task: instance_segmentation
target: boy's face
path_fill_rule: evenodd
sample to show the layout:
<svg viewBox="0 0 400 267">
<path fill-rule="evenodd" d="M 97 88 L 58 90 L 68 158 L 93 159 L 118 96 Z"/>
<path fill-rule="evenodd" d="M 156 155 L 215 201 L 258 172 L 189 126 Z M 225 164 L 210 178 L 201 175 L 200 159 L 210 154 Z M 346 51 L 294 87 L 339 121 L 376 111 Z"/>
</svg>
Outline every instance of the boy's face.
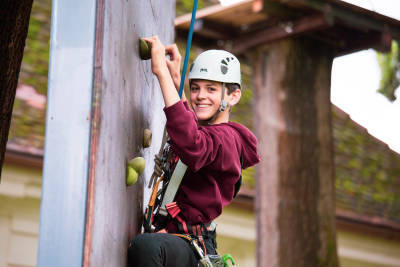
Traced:
<svg viewBox="0 0 400 267">
<path fill-rule="evenodd" d="M 193 109 L 199 121 L 201 121 L 210 119 L 218 110 L 220 105 L 222 95 L 222 83 L 206 80 L 192 80 L 191 83 L 190 94 L 190 98 Z M 225 92 L 226 95 L 226 89 Z"/>
</svg>

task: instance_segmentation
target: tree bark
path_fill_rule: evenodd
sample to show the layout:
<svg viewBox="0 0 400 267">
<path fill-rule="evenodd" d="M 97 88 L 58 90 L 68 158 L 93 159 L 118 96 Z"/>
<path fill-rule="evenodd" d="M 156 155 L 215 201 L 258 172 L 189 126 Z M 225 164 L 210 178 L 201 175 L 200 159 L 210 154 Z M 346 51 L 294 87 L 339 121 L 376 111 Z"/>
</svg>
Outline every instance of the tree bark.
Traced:
<svg viewBox="0 0 400 267">
<path fill-rule="evenodd" d="M 300 267 L 321 266 L 338 266 L 335 235 L 333 202 L 334 198 L 333 182 L 334 178 L 333 146 L 330 113 L 330 79 L 333 54 L 330 48 L 303 38 L 279 41 L 260 49 L 254 53 L 254 79 L 256 94 L 256 133 L 259 138 L 262 161 L 258 169 L 256 206 L 258 213 L 257 223 L 258 235 L 258 266 Z"/>
<path fill-rule="evenodd" d="M 12 111 L 18 80 L 24 48 L 28 30 L 29 21 L 33 0 L 4 0 L 0 2 L 0 88 L 0 180 L 1 178 L 1 173 L 11 120 Z"/>
</svg>

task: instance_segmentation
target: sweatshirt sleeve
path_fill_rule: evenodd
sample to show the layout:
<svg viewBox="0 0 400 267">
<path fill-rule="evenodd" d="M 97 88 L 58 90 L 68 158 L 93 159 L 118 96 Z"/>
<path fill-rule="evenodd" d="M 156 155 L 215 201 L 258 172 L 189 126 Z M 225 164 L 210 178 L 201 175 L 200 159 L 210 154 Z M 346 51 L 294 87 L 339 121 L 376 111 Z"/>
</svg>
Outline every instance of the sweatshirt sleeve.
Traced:
<svg viewBox="0 0 400 267">
<path fill-rule="evenodd" d="M 175 152 L 186 165 L 195 172 L 204 166 L 213 162 L 218 154 L 221 144 L 216 136 L 203 129 L 197 125 L 197 121 L 194 112 L 189 107 L 187 102 L 179 101 L 173 105 L 164 109 L 167 120 L 166 126 L 171 142 L 171 144 Z"/>
</svg>

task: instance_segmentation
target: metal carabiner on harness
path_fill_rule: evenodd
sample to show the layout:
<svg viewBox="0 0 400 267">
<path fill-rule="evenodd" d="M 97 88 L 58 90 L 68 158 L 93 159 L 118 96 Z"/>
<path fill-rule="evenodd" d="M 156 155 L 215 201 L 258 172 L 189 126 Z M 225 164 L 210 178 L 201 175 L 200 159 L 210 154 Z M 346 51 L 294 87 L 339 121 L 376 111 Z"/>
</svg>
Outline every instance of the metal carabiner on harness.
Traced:
<svg viewBox="0 0 400 267">
<path fill-rule="evenodd" d="M 200 256 L 199 267 L 213 267 L 213 266 L 209 258 L 209 257 L 204 255 L 203 251 L 197 243 L 195 239 L 193 239 L 191 240 L 191 244 L 195 249 L 195 250 L 198 254 Z"/>
</svg>

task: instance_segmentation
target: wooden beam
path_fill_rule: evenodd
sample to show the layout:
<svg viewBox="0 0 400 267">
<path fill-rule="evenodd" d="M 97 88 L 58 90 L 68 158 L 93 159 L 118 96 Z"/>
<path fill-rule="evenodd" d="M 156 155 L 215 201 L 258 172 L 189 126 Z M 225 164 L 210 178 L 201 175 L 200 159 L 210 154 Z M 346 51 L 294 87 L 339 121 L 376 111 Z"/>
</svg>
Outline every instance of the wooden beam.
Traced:
<svg viewBox="0 0 400 267">
<path fill-rule="evenodd" d="M 240 54 L 253 47 L 258 46 L 272 42 L 281 39 L 296 36 L 302 34 L 318 31 L 332 26 L 332 22 L 326 19 L 325 15 L 317 15 L 313 16 L 302 18 L 294 22 L 287 22 L 286 24 L 282 24 L 249 34 L 233 40 L 233 53 Z"/>
<path fill-rule="evenodd" d="M 19 167 L 22 166 L 27 167 L 31 167 L 40 170 L 42 170 L 43 164 L 43 151 L 34 151 L 37 153 L 33 153 L 24 147 L 20 147 L 20 146 L 8 143 L 7 148 L 5 155 L 4 161 L 7 165 L 8 164 L 14 165 Z"/>
<path fill-rule="evenodd" d="M 222 14 L 223 15 L 228 12 L 228 13 L 232 12 L 232 8 L 233 9 L 241 10 L 243 8 L 245 9 L 249 7 L 251 10 L 253 7 L 253 0 L 245 0 L 229 6 L 213 5 L 197 11 L 196 16 L 196 21 L 197 19 L 206 18 L 212 16 L 217 16 Z M 191 13 L 190 13 L 177 17 L 174 21 L 175 27 L 182 27 L 188 29 L 190 25 L 191 17 Z"/>
<path fill-rule="evenodd" d="M 366 34 L 360 36 L 355 35 L 350 41 L 350 38 L 342 41 L 340 46 L 336 48 L 335 56 L 340 56 L 356 52 L 364 49 L 371 48 L 381 52 L 388 52 L 391 50 L 391 46 L 392 36 L 389 34 L 377 32 Z"/>
<path fill-rule="evenodd" d="M 390 32 L 394 38 L 400 40 L 400 22 L 394 19 L 360 7 L 342 1 L 336 0 L 325 1 L 315 0 L 273 0 L 271 1 L 280 2 L 288 6 L 300 6 L 298 5 L 309 7 L 327 14 L 331 14 L 336 19 L 340 21 L 344 24 L 357 29 L 365 31 L 366 30 L 372 30 L 380 32 Z"/>
<path fill-rule="evenodd" d="M 253 12 L 260 12 L 263 8 L 263 0 L 254 0 L 253 3 L 253 4 L 252 8 Z"/>
<path fill-rule="evenodd" d="M 263 11 L 269 14 L 273 14 L 273 16 L 278 16 L 276 17 L 284 18 L 293 17 L 293 18 L 302 16 L 303 15 L 301 10 L 296 10 L 292 8 L 273 1 L 264 1 L 263 6 Z"/>
<path fill-rule="evenodd" d="M 221 47 L 222 50 L 223 44 L 225 43 L 224 41 L 213 38 L 208 38 L 199 34 L 194 34 L 193 37 L 192 42 L 203 49 Z M 180 39 L 184 44 L 187 40 L 187 34 L 188 34 L 187 30 L 181 29 L 176 28 L 175 31 L 176 39 Z"/>
<path fill-rule="evenodd" d="M 225 40 L 232 39 L 238 32 L 237 28 L 236 30 L 232 27 L 229 25 L 223 24 L 216 21 L 212 21 L 204 18 L 205 19 L 200 19 L 196 20 L 194 29 L 196 33 L 198 33 L 204 37 L 210 38 L 218 40 Z"/>
</svg>

